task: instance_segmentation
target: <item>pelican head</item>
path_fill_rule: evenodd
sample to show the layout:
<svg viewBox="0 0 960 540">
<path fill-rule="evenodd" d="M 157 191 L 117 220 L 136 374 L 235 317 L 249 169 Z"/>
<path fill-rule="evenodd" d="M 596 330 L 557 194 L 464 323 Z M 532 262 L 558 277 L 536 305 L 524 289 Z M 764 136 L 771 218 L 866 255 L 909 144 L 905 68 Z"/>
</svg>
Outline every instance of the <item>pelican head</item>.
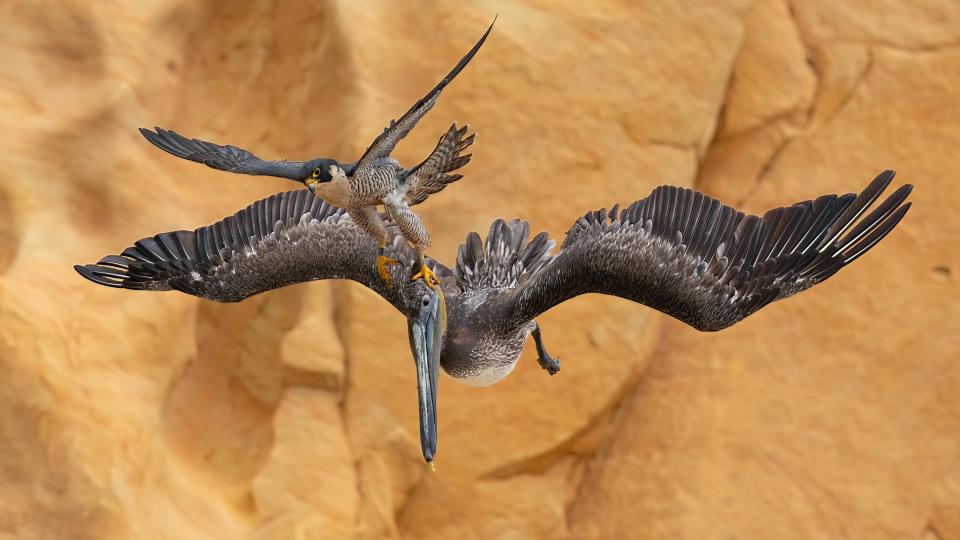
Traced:
<svg viewBox="0 0 960 540">
<path fill-rule="evenodd" d="M 417 378 L 421 446 L 424 459 L 432 466 L 437 446 L 436 407 L 437 384 L 440 365 L 440 355 L 447 323 L 445 298 L 440 287 L 432 288 L 426 285 L 423 280 L 417 280 L 407 284 L 403 289 L 403 294 L 407 308 L 409 340 L 416 368 Z"/>
</svg>

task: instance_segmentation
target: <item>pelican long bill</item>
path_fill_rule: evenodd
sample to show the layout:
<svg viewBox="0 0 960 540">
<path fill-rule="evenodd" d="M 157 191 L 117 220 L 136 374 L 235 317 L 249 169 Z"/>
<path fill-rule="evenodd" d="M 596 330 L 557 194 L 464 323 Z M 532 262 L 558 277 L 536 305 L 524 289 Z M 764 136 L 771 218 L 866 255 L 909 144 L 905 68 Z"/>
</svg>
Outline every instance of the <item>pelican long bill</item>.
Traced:
<svg viewBox="0 0 960 540">
<path fill-rule="evenodd" d="M 416 366 L 421 444 L 423 456 L 427 463 L 432 465 L 437 448 L 436 401 L 441 349 L 446 325 L 446 316 L 445 301 L 442 291 L 438 288 L 438 293 L 429 297 L 425 297 L 418 313 L 410 319 L 408 329 L 411 348 Z"/>
</svg>

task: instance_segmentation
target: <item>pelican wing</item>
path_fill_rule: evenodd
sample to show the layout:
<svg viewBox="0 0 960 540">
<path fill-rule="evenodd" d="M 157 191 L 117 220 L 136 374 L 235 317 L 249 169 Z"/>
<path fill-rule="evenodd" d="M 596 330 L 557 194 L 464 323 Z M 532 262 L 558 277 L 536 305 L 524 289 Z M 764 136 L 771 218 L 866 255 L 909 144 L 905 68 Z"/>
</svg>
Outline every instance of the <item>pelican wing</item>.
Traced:
<svg viewBox="0 0 960 540">
<path fill-rule="evenodd" d="M 565 300 L 584 293 L 600 293 L 618 296 L 653 307 L 700 330 L 711 331 L 727 328 L 773 301 L 785 298 L 823 281 L 868 251 L 889 233 L 908 211 L 911 203 L 904 203 L 913 186 L 901 186 L 864 218 L 856 222 L 879 197 L 892 180 L 894 171 L 886 171 L 873 180 L 860 194 L 828 195 L 767 212 L 761 217 L 742 213 L 694 190 L 663 186 L 655 189 L 652 194 L 622 210 L 588 212 L 571 227 L 560 252 L 523 283 L 503 297 L 506 312 L 528 320 Z"/>
<path fill-rule="evenodd" d="M 357 163 L 357 167 L 367 166 L 377 159 L 388 157 L 396 146 L 430 110 L 436 103 L 442 91 L 464 68 L 471 60 L 483 44 L 493 26 L 493 22 L 474 46 L 443 79 L 396 121 L 391 121 L 387 128 L 371 143 Z"/>
<path fill-rule="evenodd" d="M 140 127 L 141 134 L 153 145 L 175 156 L 204 164 L 212 168 L 229 172 L 253 175 L 275 176 L 299 181 L 309 176 L 307 162 L 291 161 L 274 161 L 262 160 L 247 150 L 231 145 L 223 146 L 198 139 L 190 139 L 170 130 L 156 127 L 154 131 Z"/>
<path fill-rule="evenodd" d="M 277 194 L 254 203 L 233 215 L 214 224 L 191 231 L 172 231 L 141 239 L 117 255 L 108 255 L 95 264 L 78 265 L 74 268 L 85 278 L 104 286 L 137 290 L 177 290 L 203 298 L 224 302 L 235 302 L 259 293 L 292 284 L 321 279 L 350 279 L 373 289 L 395 305 L 399 301 L 393 289 L 387 289 L 376 271 L 378 243 L 355 225 L 346 212 L 318 199 L 305 189 Z M 390 247 L 395 258 L 405 247 L 400 241 Z M 403 252 L 404 258 L 413 257 Z"/>
</svg>

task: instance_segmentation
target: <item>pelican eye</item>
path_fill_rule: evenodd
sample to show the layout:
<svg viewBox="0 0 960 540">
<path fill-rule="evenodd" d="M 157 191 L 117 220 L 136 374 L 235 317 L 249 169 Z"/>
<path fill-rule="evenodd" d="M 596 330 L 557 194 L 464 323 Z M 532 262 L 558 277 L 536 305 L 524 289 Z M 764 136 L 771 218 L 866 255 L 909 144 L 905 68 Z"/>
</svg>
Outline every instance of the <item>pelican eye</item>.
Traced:
<svg viewBox="0 0 960 540">
<path fill-rule="evenodd" d="M 422 305 L 425 307 L 429 305 L 430 301 L 429 297 L 424 297 L 422 300 Z"/>
</svg>

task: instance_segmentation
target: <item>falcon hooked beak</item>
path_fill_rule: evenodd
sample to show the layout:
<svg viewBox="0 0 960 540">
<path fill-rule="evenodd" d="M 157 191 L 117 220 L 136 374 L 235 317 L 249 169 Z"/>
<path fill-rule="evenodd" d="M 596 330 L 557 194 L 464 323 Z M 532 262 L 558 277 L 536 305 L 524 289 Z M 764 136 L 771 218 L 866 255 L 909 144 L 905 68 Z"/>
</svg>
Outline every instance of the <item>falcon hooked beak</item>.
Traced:
<svg viewBox="0 0 960 540">
<path fill-rule="evenodd" d="M 421 444 L 423 456 L 430 468 L 434 469 L 433 461 L 437 448 L 436 399 L 442 342 L 447 322 L 445 300 L 442 290 L 438 287 L 423 297 L 414 316 L 409 319 L 408 328 L 409 339 L 417 371 L 417 379 Z"/>
</svg>

